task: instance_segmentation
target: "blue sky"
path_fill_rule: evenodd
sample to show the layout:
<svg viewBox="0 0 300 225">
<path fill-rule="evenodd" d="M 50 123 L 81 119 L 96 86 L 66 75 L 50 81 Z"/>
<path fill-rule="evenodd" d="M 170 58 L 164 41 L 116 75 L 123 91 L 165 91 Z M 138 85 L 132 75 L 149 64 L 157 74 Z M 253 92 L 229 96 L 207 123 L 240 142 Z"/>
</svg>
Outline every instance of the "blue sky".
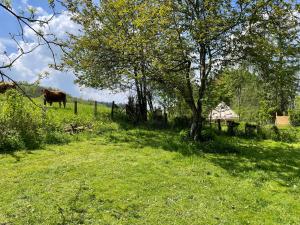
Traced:
<svg viewBox="0 0 300 225">
<path fill-rule="evenodd" d="M 5 72 L 16 80 L 21 81 L 27 81 L 31 83 L 37 80 L 39 74 L 47 71 L 50 75 L 41 81 L 41 84 L 45 86 L 50 86 L 64 91 L 76 97 L 101 101 L 108 101 L 125 102 L 127 98 L 126 94 L 123 93 L 113 94 L 106 90 L 102 91 L 80 87 L 74 84 L 74 80 L 75 78 L 72 72 L 60 72 L 48 68 L 48 64 L 53 62 L 51 58 L 51 55 L 48 48 L 41 46 L 32 53 L 24 56 L 17 61 L 11 69 Z M 10 38 L 9 33 L 17 34 L 19 28 L 16 19 L 0 7 L 0 52 L 6 51 L 12 57 L 17 54 L 17 48 L 15 43 Z M 60 6 L 55 9 L 62 12 L 61 14 L 56 16 L 50 23 L 51 32 L 55 33 L 58 37 L 63 38 L 66 32 L 77 33 L 79 27 L 71 21 L 67 12 Z M 51 10 L 47 4 L 48 0 L 12 0 L 13 9 L 17 11 L 25 10 L 29 7 L 35 7 L 37 10 L 37 16 L 43 17 L 44 16 L 49 16 Z M 35 37 L 29 29 L 25 30 L 25 36 L 28 41 L 33 44 L 35 43 Z M 60 52 L 57 49 L 57 57 L 59 61 Z M 3 60 L 0 56 L 0 63 L 2 64 Z"/>
</svg>

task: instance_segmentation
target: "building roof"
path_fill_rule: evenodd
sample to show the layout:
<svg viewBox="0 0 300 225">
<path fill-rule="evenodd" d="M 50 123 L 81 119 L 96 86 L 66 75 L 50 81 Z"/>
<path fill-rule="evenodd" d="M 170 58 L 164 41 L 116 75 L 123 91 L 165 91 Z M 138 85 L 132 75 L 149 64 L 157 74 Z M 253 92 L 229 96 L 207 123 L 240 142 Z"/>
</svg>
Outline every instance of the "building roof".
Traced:
<svg viewBox="0 0 300 225">
<path fill-rule="evenodd" d="M 209 115 L 209 119 L 214 120 L 219 120 L 217 119 L 226 120 L 231 120 L 238 119 L 239 117 L 232 109 L 223 102 L 220 102 L 217 107 L 213 110 L 212 111 Z"/>
</svg>

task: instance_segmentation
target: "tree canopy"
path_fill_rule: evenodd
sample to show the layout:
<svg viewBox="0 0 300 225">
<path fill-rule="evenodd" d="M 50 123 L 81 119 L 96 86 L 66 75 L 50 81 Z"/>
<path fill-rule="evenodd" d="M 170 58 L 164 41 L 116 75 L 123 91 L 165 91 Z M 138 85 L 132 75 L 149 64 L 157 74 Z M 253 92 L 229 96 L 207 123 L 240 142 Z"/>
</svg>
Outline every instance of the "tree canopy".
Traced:
<svg viewBox="0 0 300 225">
<path fill-rule="evenodd" d="M 283 76 L 288 80 L 296 74 L 291 75 L 289 70 L 296 71 L 297 65 L 296 59 L 299 55 L 299 20 L 297 12 L 299 7 L 295 1 L 271 0 L 239 0 L 235 1 L 219 0 L 206 1 L 202 0 L 121 0 L 101 1 L 99 5 L 87 0 L 66 1 L 65 5 L 74 15 L 73 20 L 81 25 L 82 33 L 78 36 L 70 36 L 70 44 L 65 55 L 65 66 L 74 70 L 78 78 L 78 83 L 97 88 L 121 89 L 134 87 L 137 92 L 140 108 L 145 109 L 146 100 L 151 84 L 157 84 L 166 92 L 176 90 L 186 102 L 193 114 L 190 136 L 196 139 L 201 136 L 203 117 L 203 105 L 210 85 L 214 85 L 214 81 L 226 67 L 238 67 L 244 61 L 250 62 L 250 69 L 256 69 L 256 75 L 262 77 L 264 82 L 271 85 L 275 81 L 284 88 L 280 83 Z M 276 75 L 276 79 L 271 78 Z"/>
</svg>

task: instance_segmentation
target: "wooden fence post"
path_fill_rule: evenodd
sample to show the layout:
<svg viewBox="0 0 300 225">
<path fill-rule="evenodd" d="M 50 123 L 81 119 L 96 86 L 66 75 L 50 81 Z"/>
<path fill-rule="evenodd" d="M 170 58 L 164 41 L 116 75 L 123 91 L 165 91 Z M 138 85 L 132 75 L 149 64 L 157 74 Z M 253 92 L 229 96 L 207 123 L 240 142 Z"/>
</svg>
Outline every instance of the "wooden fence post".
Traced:
<svg viewBox="0 0 300 225">
<path fill-rule="evenodd" d="M 112 104 L 111 113 L 111 117 L 113 120 L 114 115 L 114 111 L 115 103 L 113 100 Z"/>
<path fill-rule="evenodd" d="M 78 114 L 77 101 L 76 99 L 74 102 L 74 114 L 77 115 Z"/>
<path fill-rule="evenodd" d="M 94 104 L 94 115 L 96 118 L 97 114 L 97 101 L 95 101 Z"/>
</svg>

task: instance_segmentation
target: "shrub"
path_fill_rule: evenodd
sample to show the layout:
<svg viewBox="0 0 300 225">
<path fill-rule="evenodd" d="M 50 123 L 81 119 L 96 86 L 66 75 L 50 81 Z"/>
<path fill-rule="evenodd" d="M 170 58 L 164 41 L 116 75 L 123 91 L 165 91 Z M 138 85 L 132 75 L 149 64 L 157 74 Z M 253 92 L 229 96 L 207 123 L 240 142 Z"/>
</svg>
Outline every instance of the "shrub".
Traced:
<svg viewBox="0 0 300 225">
<path fill-rule="evenodd" d="M 208 141 L 215 140 L 216 136 L 217 136 L 216 132 L 213 128 L 207 127 L 208 128 L 204 128 L 201 133 L 201 141 Z"/>
<path fill-rule="evenodd" d="M 184 129 L 180 131 L 179 136 L 182 141 L 185 141 L 189 139 L 189 131 Z"/>
<path fill-rule="evenodd" d="M 290 129 L 284 129 L 280 130 L 280 141 L 287 142 L 294 142 L 298 140 L 297 130 L 293 128 L 288 128 Z"/>
<path fill-rule="evenodd" d="M 290 142 L 294 142 L 298 140 L 297 130 L 296 129 L 291 127 L 287 129 L 278 129 L 278 127 L 274 125 L 271 126 L 269 125 L 261 128 L 260 135 L 263 139 L 270 139 L 275 141 Z"/>
<path fill-rule="evenodd" d="M 3 130 L 4 135 L 2 135 L 2 144 L 8 142 L 12 144 L 10 149 L 9 146 L 7 150 L 13 150 L 17 147 L 16 142 L 19 141 L 19 146 L 24 145 L 25 148 L 36 148 L 40 146 L 43 140 L 42 133 L 42 112 L 24 100 L 23 96 L 19 94 L 16 90 L 10 90 L 6 92 L 6 100 L 3 105 L 2 110 L 0 113 L 0 120 L 5 126 Z"/>
<path fill-rule="evenodd" d="M 40 147 L 44 143 L 59 143 L 66 142 L 66 137 L 61 134 L 62 126 L 50 115 L 44 113 L 42 109 L 35 107 L 16 90 L 8 90 L 5 95 L 5 101 L 2 102 L 0 114 L 0 127 L 1 131 L 0 138 L 0 151 L 11 151 L 23 148 L 24 149 L 34 149 Z"/>
<path fill-rule="evenodd" d="M 289 110 L 290 121 L 293 126 L 300 126 L 300 111 L 298 110 L 291 110 L 290 112 Z"/>
<path fill-rule="evenodd" d="M 191 119 L 189 117 L 185 116 L 181 116 L 179 117 L 175 117 L 172 122 L 172 127 L 175 128 L 181 128 L 179 129 L 189 128 L 189 127 L 191 124 Z"/>
<path fill-rule="evenodd" d="M 280 141 L 280 132 L 277 126 L 275 125 L 271 127 L 270 132 L 270 139 L 277 141 Z"/>
<path fill-rule="evenodd" d="M 236 136 L 249 138 L 253 138 L 257 136 L 256 135 L 250 136 L 248 134 L 248 137 L 245 131 L 246 123 L 247 122 L 240 122 L 240 123 L 236 128 Z"/>
<path fill-rule="evenodd" d="M 0 121 L 0 127 L 1 131 L 0 136 L 0 152 L 6 152 L 24 148 L 25 147 L 23 142 L 18 132 L 14 130 L 10 129 L 7 129 L 6 125 L 4 121 Z"/>
</svg>

